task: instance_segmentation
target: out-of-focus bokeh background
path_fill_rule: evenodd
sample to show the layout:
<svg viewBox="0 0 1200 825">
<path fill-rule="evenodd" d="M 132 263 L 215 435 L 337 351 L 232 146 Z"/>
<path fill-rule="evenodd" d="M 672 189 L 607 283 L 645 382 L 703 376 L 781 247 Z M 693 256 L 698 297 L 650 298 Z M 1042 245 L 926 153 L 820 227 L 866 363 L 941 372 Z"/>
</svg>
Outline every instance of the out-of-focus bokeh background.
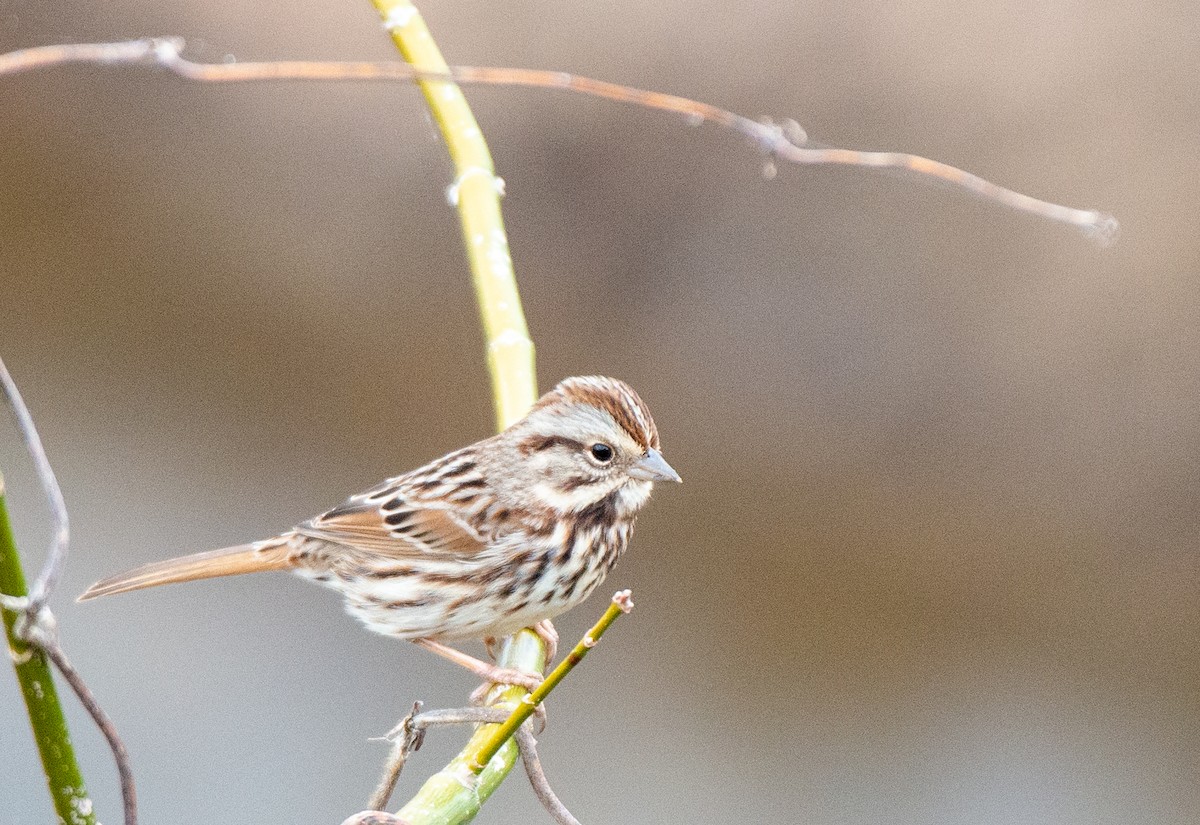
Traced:
<svg viewBox="0 0 1200 825">
<path fill-rule="evenodd" d="M 554 697 L 542 751 L 555 788 L 584 823 L 1194 823 L 1200 820 L 1200 559 L 1197 548 L 1200 153 L 1200 32 L 1193 3 L 879 2 L 834 3 L 424 3 L 425 15 L 451 62 L 564 69 L 799 121 L 824 144 L 921 152 L 1051 201 L 1113 211 L 1124 223 L 1119 244 L 1104 251 L 1079 235 L 944 188 L 847 169 L 785 169 L 765 183 L 760 158 L 737 138 L 660 115 L 556 93 L 487 89 L 469 91 L 508 186 L 505 213 L 545 388 L 567 374 L 602 372 L 626 378 L 649 400 L 684 486 L 660 491 L 611 585 L 633 588 L 639 607 Z M 71 598 L 98 577 L 149 560 L 269 535 L 359 489 L 489 433 L 492 420 L 476 317 L 454 215 L 444 200 L 450 166 L 414 89 L 373 85 L 194 86 L 159 72 L 72 67 L 0 81 L 0 349 L 32 406 L 72 509 L 73 553 L 55 604 L 67 649 L 127 738 L 147 823 L 334 823 L 362 808 L 387 750 L 378 737 L 419 698 L 436 707 L 461 704 L 473 680 L 419 649 L 359 631 L 331 594 L 284 575 L 223 580 L 75 606 Z M 0 4 L 0 48 L 179 33 L 195 58 L 390 58 L 395 54 L 368 4 L 254 2 Z M 0 667 L 0 823 L 52 821 L 11 673 Z M 14 432 L 4 430 L 0 454 L 20 539 L 33 569 L 48 537 L 44 507 Z M 78 748 L 103 821 L 120 820 L 115 778 L 100 738 L 68 699 Z M 549 821 L 518 775 L 485 808 L 479 822 Z M 410 764 L 398 801 L 459 745 L 464 734 L 439 732 Z M 599 597 L 559 622 L 573 640 L 603 608 Z"/>
</svg>

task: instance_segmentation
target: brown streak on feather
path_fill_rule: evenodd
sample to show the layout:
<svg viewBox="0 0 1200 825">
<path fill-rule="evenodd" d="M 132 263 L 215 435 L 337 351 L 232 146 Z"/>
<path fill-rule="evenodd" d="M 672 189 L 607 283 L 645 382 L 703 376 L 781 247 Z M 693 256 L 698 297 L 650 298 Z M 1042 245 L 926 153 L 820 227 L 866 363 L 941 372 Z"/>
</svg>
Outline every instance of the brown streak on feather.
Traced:
<svg viewBox="0 0 1200 825">
<path fill-rule="evenodd" d="M 532 592 L 541 580 L 547 569 L 551 561 L 551 553 L 548 549 L 541 553 L 536 566 L 527 580 L 525 588 L 527 592 Z"/>
<path fill-rule="evenodd" d="M 562 598 L 568 601 L 571 599 L 582 578 L 588 571 L 587 565 L 581 565 L 574 573 L 567 582 L 567 586 Z"/>
<path fill-rule="evenodd" d="M 580 526 L 575 520 L 570 521 L 567 536 L 560 549 L 555 560 L 556 564 L 561 565 L 565 564 L 566 560 L 571 556 L 577 541 Z"/>
<path fill-rule="evenodd" d="M 413 574 L 414 570 L 410 567 L 389 567 L 387 568 L 374 568 L 369 570 L 367 574 L 367 578 L 374 579 L 388 579 L 408 576 Z"/>
<path fill-rule="evenodd" d="M 376 501 L 385 499 L 396 494 L 400 489 L 400 485 L 386 482 L 377 488 L 367 492 L 364 496 L 364 500 L 369 501 Z"/>
<path fill-rule="evenodd" d="M 422 584 L 433 587 L 447 585 L 451 586 L 455 585 L 470 584 L 473 580 L 473 574 L 456 574 L 429 571 L 425 572 L 419 572 L 416 574 Z"/>
<path fill-rule="evenodd" d="M 444 470 L 440 475 L 443 479 L 452 478 L 461 475 L 475 468 L 478 464 L 473 460 L 469 460 Z"/>
</svg>

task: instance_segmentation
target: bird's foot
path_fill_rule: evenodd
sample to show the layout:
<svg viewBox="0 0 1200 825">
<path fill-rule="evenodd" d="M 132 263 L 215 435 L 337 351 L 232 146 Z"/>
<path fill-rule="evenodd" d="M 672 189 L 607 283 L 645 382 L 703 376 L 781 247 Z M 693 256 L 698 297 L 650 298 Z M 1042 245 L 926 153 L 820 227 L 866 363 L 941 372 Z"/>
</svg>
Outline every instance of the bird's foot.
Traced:
<svg viewBox="0 0 1200 825">
<path fill-rule="evenodd" d="M 559 634 L 549 619 L 539 621 L 530 628 L 542 639 L 546 646 L 546 669 L 550 667 L 556 657 L 559 639 Z"/>
<path fill-rule="evenodd" d="M 514 685 L 521 687 L 532 693 L 544 680 L 543 675 L 511 668 L 502 668 L 494 666 L 489 666 L 489 671 L 477 673 L 485 682 L 471 694 L 471 703 L 476 704 L 482 704 L 487 695 L 494 686 Z"/>
<path fill-rule="evenodd" d="M 506 680 L 498 683 L 489 681 L 482 684 L 469 696 L 470 704 L 474 706 L 481 706 L 486 704 L 489 695 L 494 688 L 512 683 Z M 548 719 L 547 713 L 544 703 L 540 703 L 534 709 L 533 716 L 538 722 L 536 734 L 540 735 L 545 729 Z M 514 672 L 525 677 L 533 675 L 520 671 Z"/>
</svg>

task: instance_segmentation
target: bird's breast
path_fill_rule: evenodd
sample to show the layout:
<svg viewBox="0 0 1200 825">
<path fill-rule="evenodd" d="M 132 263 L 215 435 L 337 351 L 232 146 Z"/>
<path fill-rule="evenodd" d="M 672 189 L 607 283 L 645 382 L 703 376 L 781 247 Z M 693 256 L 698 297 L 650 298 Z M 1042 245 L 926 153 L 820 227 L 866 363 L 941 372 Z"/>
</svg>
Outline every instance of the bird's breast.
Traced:
<svg viewBox="0 0 1200 825">
<path fill-rule="evenodd" d="M 459 639 L 506 635 L 544 619 L 553 618 L 584 600 L 600 584 L 627 547 L 632 521 L 584 524 L 576 520 L 564 520 L 547 533 L 511 532 L 500 537 L 481 554 L 471 558 L 408 558 L 374 566 L 358 565 L 352 570 L 296 571 L 342 593 L 348 611 L 373 631 L 401 638 Z"/>
</svg>

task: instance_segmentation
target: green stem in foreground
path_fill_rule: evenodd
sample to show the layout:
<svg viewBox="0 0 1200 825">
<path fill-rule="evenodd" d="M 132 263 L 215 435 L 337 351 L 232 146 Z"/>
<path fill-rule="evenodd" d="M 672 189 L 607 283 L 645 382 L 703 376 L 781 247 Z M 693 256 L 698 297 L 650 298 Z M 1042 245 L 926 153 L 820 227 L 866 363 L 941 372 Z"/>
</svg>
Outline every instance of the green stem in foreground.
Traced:
<svg viewBox="0 0 1200 825">
<path fill-rule="evenodd" d="M 46 657 L 39 651 L 18 638 L 14 628 L 20 616 L 12 611 L 2 610 L 8 645 L 56 812 L 61 822 L 67 825 L 95 825 L 95 819 L 80 770 L 76 761 L 68 730 Z M 3 482 L 0 478 L 0 593 L 20 598 L 27 595 L 27 585 L 13 538 L 3 495 Z"/>
<path fill-rule="evenodd" d="M 473 771 L 474 756 L 499 725 L 486 724 L 480 726 L 457 756 L 445 767 L 428 779 L 416 795 L 397 812 L 396 816 L 407 825 L 453 825 L 468 822 L 476 816 L 481 807 L 513 768 L 519 755 L 517 744 L 510 737 L 482 771 Z M 533 632 L 523 631 L 510 639 L 500 661 L 529 661 L 544 662 L 545 651 L 542 641 Z M 489 706 L 513 711 L 519 708 L 526 691 L 518 687 L 506 687 L 497 699 L 488 702 Z"/>
<path fill-rule="evenodd" d="M 629 590 L 618 592 L 607 610 L 575 647 L 532 693 L 523 698 L 520 704 L 502 724 L 487 728 L 488 736 L 476 753 L 463 752 L 469 757 L 468 765 L 474 773 L 481 773 L 500 750 L 547 696 L 586 655 L 599 641 L 610 625 L 621 615 L 630 611 L 633 607 Z"/>
</svg>

